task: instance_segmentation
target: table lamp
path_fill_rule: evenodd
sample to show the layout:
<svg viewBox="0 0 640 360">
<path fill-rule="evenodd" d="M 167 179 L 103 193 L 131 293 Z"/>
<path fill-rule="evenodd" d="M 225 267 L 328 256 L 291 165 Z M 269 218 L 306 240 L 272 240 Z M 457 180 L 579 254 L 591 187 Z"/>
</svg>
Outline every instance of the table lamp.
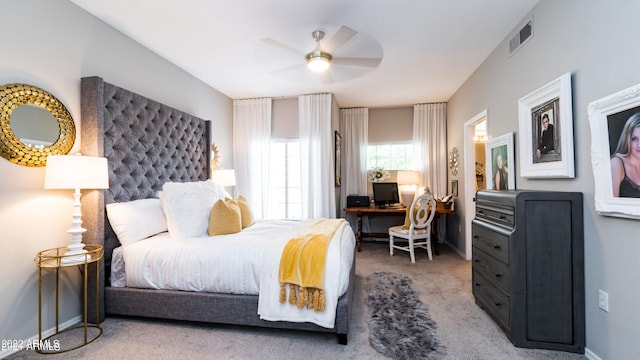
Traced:
<svg viewBox="0 0 640 360">
<path fill-rule="evenodd" d="M 74 189 L 74 205 L 72 216 L 72 228 L 66 231 L 71 234 L 71 244 L 68 245 L 68 251 L 61 260 L 63 264 L 81 263 L 88 260 L 82 239 L 82 234 L 87 230 L 81 227 L 82 221 L 81 205 L 80 200 L 81 194 L 80 189 L 105 189 L 109 187 L 108 178 L 108 170 L 107 159 L 103 157 L 83 156 L 79 154 L 77 155 L 51 155 L 47 157 L 46 164 L 45 182 L 44 189 Z"/>
<path fill-rule="evenodd" d="M 216 169 L 212 171 L 212 180 L 216 183 L 221 185 L 225 187 L 235 187 L 236 183 L 235 169 Z M 235 188 L 233 194 L 235 198 Z"/>
<path fill-rule="evenodd" d="M 400 193 L 402 199 L 402 203 L 407 206 L 411 205 L 415 196 L 417 186 L 420 182 L 420 175 L 418 171 L 398 171 L 397 176 L 397 181 L 400 186 Z"/>
</svg>

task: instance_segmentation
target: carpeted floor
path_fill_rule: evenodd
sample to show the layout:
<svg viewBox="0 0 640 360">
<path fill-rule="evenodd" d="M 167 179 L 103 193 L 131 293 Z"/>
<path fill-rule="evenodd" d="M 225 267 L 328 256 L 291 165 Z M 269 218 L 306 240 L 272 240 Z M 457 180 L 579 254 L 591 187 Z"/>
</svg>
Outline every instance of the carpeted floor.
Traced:
<svg viewBox="0 0 640 360">
<path fill-rule="evenodd" d="M 401 252 L 391 257 L 388 252 L 388 244 L 384 242 L 363 242 L 361 251 L 357 256 L 356 304 L 350 324 L 349 345 L 338 345 L 336 335 L 329 334 L 205 324 L 109 317 L 103 324 L 103 335 L 94 342 L 82 348 L 61 355 L 41 355 L 31 351 L 25 351 L 11 355 L 9 359 L 185 359 L 387 359 L 369 345 L 363 289 L 366 277 L 376 271 L 398 272 L 409 276 L 420 295 L 420 299 L 428 306 L 430 316 L 437 324 L 437 337 L 447 349 L 446 359 L 459 360 L 482 360 L 553 359 L 568 360 L 587 359 L 582 355 L 544 350 L 519 349 L 514 347 L 498 327 L 474 302 L 471 290 L 471 264 L 441 245 L 441 254 L 429 262 L 425 253 L 416 253 L 416 264 L 411 264 L 408 253 Z"/>
</svg>

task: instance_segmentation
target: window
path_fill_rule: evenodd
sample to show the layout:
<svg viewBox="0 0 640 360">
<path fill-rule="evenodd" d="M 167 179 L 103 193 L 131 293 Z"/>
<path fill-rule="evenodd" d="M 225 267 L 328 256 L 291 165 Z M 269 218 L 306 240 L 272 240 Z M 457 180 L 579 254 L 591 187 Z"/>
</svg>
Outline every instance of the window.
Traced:
<svg viewBox="0 0 640 360">
<path fill-rule="evenodd" d="M 367 169 L 370 169 L 374 167 L 381 167 L 387 170 L 409 170 L 414 168 L 413 153 L 413 144 L 410 142 L 402 142 L 400 143 L 369 144 L 367 148 Z"/>
<path fill-rule="evenodd" d="M 275 139 L 271 141 L 270 152 L 270 183 L 269 206 L 269 212 L 265 217 L 280 219 L 302 219 L 301 171 L 300 170 L 300 147 L 298 139 L 289 139 L 285 140 Z"/>
</svg>

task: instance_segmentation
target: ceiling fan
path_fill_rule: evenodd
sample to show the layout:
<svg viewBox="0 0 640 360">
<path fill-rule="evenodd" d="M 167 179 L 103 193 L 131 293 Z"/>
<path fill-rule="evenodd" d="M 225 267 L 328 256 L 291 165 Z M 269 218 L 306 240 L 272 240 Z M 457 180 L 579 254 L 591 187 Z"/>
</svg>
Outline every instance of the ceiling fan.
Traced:
<svg viewBox="0 0 640 360">
<path fill-rule="evenodd" d="M 326 82 L 332 82 L 337 74 L 339 80 L 345 80 L 359 76 L 379 65 L 382 59 L 382 50 L 377 41 L 346 26 L 341 26 L 330 39 L 325 39 L 325 31 L 317 29 L 310 34 L 316 44 L 314 49 L 309 52 L 301 51 L 297 48 L 271 38 L 262 39 L 263 43 L 279 50 L 285 50 L 290 55 L 296 55 L 286 57 L 282 54 L 273 54 L 273 61 L 278 61 L 278 58 L 282 59 L 282 64 L 274 72 L 297 71 L 301 69 L 310 70 L 315 73 L 321 73 Z"/>
<path fill-rule="evenodd" d="M 311 34 L 316 42 L 316 46 L 314 50 L 310 52 L 305 55 L 305 59 L 307 63 L 308 68 L 312 71 L 317 72 L 325 72 L 329 67 L 333 56 L 329 53 L 323 51 L 320 45 L 320 40 L 324 39 L 324 32 L 320 30 L 316 30 Z"/>
</svg>

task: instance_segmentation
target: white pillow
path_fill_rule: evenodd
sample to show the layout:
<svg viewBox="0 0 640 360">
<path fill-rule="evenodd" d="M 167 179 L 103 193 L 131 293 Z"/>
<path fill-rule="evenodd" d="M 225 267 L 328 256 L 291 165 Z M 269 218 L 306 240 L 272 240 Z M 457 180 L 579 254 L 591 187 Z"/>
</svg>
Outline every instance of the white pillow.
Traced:
<svg viewBox="0 0 640 360">
<path fill-rule="evenodd" d="M 160 200 L 155 198 L 150 199 L 143 199 L 120 203 L 114 203 L 106 205 L 107 216 L 111 225 L 121 244 L 126 246 L 147 238 L 151 236 L 168 230 L 167 223 L 163 211 Z"/>
<path fill-rule="evenodd" d="M 224 186 L 214 182 L 215 181 L 211 180 L 215 185 L 216 189 L 218 193 L 218 199 L 219 199 L 223 200 L 227 198 L 233 198 L 231 194 L 228 192 Z"/>
<path fill-rule="evenodd" d="M 219 197 L 217 186 L 211 180 L 204 181 L 180 183 L 168 182 L 164 184 L 161 196 L 162 207 L 166 218 L 168 230 L 172 238 L 198 237 L 203 237 L 207 236 L 209 217 L 212 206 Z"/>
</svg>

